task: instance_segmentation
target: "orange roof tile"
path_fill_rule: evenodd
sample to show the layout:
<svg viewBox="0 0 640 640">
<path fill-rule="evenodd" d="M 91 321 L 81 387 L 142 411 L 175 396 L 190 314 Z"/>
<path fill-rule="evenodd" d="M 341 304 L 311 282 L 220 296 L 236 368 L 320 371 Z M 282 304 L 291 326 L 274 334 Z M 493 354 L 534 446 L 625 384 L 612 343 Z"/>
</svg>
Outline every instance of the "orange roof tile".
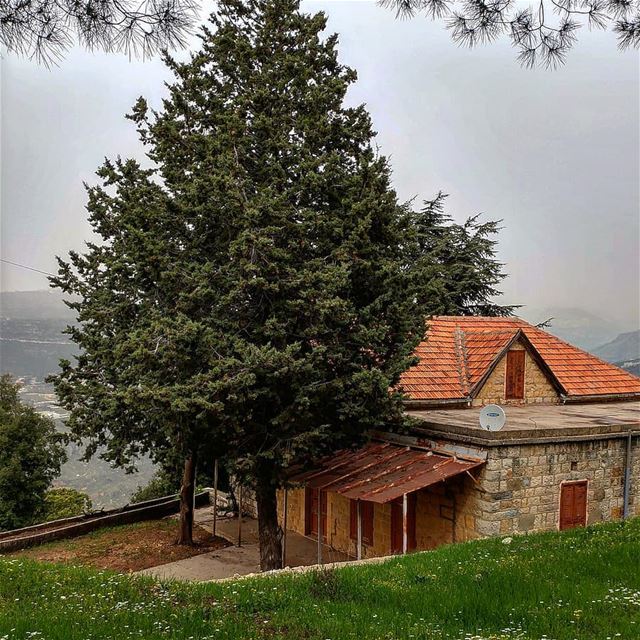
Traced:
<svg viewBox="0 0 640 640">
<path fill-rule="evenodd" d="M 410 400 L 466 400 L 499 357 L 513 341 L 522 336 L 547 366 L 553 381 L 567 397 L 606 395 L 640 394 L 640 378 L 567 343 L 541 329 L 515 317 L 504 318 L 460 316 L 437 316 L 428 321 L 426 339 L 416 348 L 416 355 L 421 361 L 402 375 L 400 385 Z"/>
</svg>

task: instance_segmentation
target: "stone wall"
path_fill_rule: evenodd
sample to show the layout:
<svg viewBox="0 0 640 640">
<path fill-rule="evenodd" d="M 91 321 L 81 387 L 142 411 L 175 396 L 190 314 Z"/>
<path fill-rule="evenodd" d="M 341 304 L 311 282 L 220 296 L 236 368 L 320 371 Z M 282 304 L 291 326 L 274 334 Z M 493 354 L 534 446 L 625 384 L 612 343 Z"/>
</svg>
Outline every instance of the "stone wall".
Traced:
<svg viewBox="0 0 640 640">
<path fill-rule="evenodd" d="M 474 484 L 470 478 L 462 476 L 417 492 L 416 511 L 416 535 L 417 549 L 422 550 L 434 548 L 440 545 L 477 537 L 473 528 L 475 522 L 473 508 L 475 503 L 472 499 Z M 356 541 L 350 538 L 350 500 L 338 494 L 328 492 L 327 501 L 327 544 L 333 548 L 353 556 L 357 555 Z M 374 519 L 373 544 L 369 545 L 363 542 L 362 551 L 363 558 L 389 555 L 391 548 L 391 504 L 374 504 Z M 305 493 L 303 488 L 288 491 L 287 529 L 305 535 Z M 283 493 L 280 491 L 278 498 L 280 524 L 283 525 Z"/>
<path fill-rule="evenodd" d="M 587 524 L 621 518 L 623 509 L 623 489 L 627 442 L 624 437 L 589 441 L 490 447 L 487 463 L 481 469 L 476 483 L 467 475 L 461 475 L 417 492 L 416 515 L 416 538 L 418 550 L 431 549 L 441 545 L 489 536 L 558 529 L 561 484 L 566 481 L 587 480 Z M 327 500 L 327 543 L 335 549 L 356 557 L 356 542 L 350 539 L 350 501 L 339 494 L 329 493 Z M 374 509 L 374 537 L 372 546 L 363 544 L 363 558 L 388 555 L 391 547 L 391 509 L 389 504 L 376 505 Z M 289 491 L 288 528 L 305 535 L 305 508 L 304 489 Z M 635 437 L 632 452 L 632 484 L 630 498 L 630 514 L 640 516 L 640 437 Z M 280 493 L 279 511 L 282 524 L 283 501 Z"/>
<path fill-rule="evenodd" d="M 542 403 L 547 404 L 553 404 L 559 402 L 559 397 L 556 391 L 530 354 L 521 344 L 517 343 L 512 346 L 510 350 L 525 350 L 525 363 L 524 400 L 506 400 L 505 394 L 506 354 L 498 363 L 472 402 L 473 406 L 481 406 L 487 404 L 501 404 L 505 405 Z"/>
<path fill-rule="evenodd" d="M 288 503 L 287 516 L 287 529 L 292 530 L 303 535 L 305 534 L 305 493 L 304 489 L 296 489 L 294 490 L 289 490 L 287 498 Z M 284 490 L 278 491 L 278 514 L 280 526 L 284 527 Z"/>
<path fill-rule="evenodd" d="M 350 539 L 350 500 L 338 494 L 329 492 L 327 496 L 327 544 L 337 550 L 355 557 L 357 553 L 356 541 Z M 363 557 L 373 557 L 383 555 L 388 555 L 390 547 L 390 507 L 386 505 L 374 505 L 374 532 L 372 545 L 363 544 Z M 296 489 L 288 491 L 287 528 L 305 536 L 305 489 Z M 278 499 L 278 511 L 281 527 L 284 522 L 284 505 L 283 492 L 279 492 Z"/>
<path fill-rule="evenodd" d="M 452 478 L 445 482 L 434 485 L 425 490 L 417 492 L 416 519 L 417 550 L 432 549 L 441 545 L 468 540 L 478 537 L 475 531 L 475 486 L 472 480 L 466 475 Z"/>
<path fill-rule="evenodd" d="M 481 489 L 475 491 L 472 500 L 471 515 L 474 521 L 473 527 L 479 536 L 484 536 L 554 529 L 559 528 L 559 511 L 561 484 L 568 481 L 587 480 L 587 524 L 622 517 L 624 473 L 626 453 L 626 438 L 591 441 L 497 447 L 491 450 L 489 458 L 480 475 Z M 640 453 L 636 438 L 633 448 L 632 488 L 630 496 L 630 513 L 640 516 Z"/>
</svg>

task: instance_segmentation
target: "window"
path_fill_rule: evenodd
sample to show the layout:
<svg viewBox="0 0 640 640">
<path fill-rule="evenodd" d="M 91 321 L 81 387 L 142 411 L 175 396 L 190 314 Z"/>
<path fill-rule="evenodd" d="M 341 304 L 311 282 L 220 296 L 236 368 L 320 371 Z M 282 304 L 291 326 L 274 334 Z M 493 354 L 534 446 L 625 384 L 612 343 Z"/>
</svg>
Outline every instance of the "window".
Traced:
<svg viewBox="0 0 640 640">
<path fill-rule="evenodd" d="M 364 501 L 360 501 L 362 521 L 362 541 L 369 545 L 373 545 L 373 528 L 374 506 L 373 502 Z M 357 541 L 357 500 L 350 500 L 350 538 Z"/>
<path fill-rule="evenodd" d="M 515 351 L 509 351 L 507 355 L 505 389 L 505 399 L 524 399 L 524 384 L 525 362 L 525 350 L 517 350 Z"/>
<path fill-rule="evenodd" d="M 561 487 L 559 528 L 562 530 L 586 525 L 587 513 L 587 492 L 588 484 L 586 480 L 583 481 L 571 482 L 562 483 Z"/>
</svg>

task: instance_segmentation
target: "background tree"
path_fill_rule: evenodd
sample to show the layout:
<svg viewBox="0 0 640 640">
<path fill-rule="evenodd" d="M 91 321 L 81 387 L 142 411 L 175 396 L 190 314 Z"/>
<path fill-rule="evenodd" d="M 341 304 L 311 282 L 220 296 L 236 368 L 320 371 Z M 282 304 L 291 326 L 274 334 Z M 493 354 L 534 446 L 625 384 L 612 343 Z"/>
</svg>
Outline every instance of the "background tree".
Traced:
<svg viewBox="0 0 640 640">
<path fill-rule="evenodd" d="M 34 58 L 49 65 L 59 59 L 76 42 L 90 50 L 122 51 L 126 53 L 147 56 L 163 48 L 183 47 L 197 17 L 198 5 L 191 0 L 146 0 L 141 3 L 128 0 L 0 0 L 0 42 L 8 51 Z"/>
<path fill-rule="evenodd" d="M 564 62 L 566 55 L 577 39 L 577 30 L 586 24 L 589 28 L 610 29 L 616 34 L 620 49 L 640 47 L 640 0 L 538 0 L 527 7 L 512 0 L 381 0 L 380 4 L 393 8 L 399 16 L 410 17 L 421 12 L 433 19 L 444 19 L 454 41 L 470 47 L 494 41 L 501 37 L 507 37 L 518 52 L 518 59 L 526 67 L 542 66 L 555 67 Z"/>
<path fill-rule="evenodd" d="M 9 375 L 3 375 L 0 379 L 0 529 L 12 529 L 38 522 L 45 511 L 45 496 L 52 480 L 59 475 L 61 466 L 66 459 L 62 435 L 58 433 L 52 420 L 41 415 L 21 402 L 18 395 L 19 385 L 14 383 Z"/>
<path fill-rule="evenodd" d="M 517 307 L 494 302 L 501 294 L 497 287 L 505 277 L 503 266 L 495 256 L 499 221 L 480 221 L 479 215 L 468 218 L 463 224 L 456 224 L 443 209 L 447 195 L 439 192 L 433 200 L 425 201 L 422 210 L 411 213 L 411 230 L 407 253 L 407 269 L 411 274 L 411 289 L 415 294 L 424 317 L 435 315 L 468 315 L 501 316 L 511 315 Z"/>
</svg>

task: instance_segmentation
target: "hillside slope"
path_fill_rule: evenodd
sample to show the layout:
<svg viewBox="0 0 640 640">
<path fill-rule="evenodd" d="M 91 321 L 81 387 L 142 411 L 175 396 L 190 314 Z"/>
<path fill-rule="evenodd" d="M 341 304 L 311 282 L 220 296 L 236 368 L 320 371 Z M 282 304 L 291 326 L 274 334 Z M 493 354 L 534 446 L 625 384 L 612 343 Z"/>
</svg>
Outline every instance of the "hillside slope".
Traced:
<svg viewBox="0 0 640 640">
<path fill-rule="evenodd" d="M 352 566 L 330 571 L 269 576 L 221 583 L 160 583 L 152 580 L 84 569 L 43 564 L 21 560 L 0 559 L 0 638 L 62 640 L 145 638 L 213 639 L 284 638 L 291 640 L 350 639 L 372 639 L 541 640 L 637 639 L 640 635 L 640 519 L 575 530 L 459 544 L 391 560 L 383 564 Z"/>
<path fill-rule="evenodd" d="M 624 328 L 616 323 L 589 312 L 583 309 L 559 307 L 535 308 L 525 307 L 516 313 L 534 325 L 545 320 L 552 319 L 546 330 L 552 334 L 584 350 L 591 351 L 596 347 L 615 338 Z"/>
<path fill-rule="evenodd" d="M 640 359 L 640 330 L 619 334 L 615 339 L 593 350 L 594 355 L 610 362 L 620 362 Z"/>
</svg>

